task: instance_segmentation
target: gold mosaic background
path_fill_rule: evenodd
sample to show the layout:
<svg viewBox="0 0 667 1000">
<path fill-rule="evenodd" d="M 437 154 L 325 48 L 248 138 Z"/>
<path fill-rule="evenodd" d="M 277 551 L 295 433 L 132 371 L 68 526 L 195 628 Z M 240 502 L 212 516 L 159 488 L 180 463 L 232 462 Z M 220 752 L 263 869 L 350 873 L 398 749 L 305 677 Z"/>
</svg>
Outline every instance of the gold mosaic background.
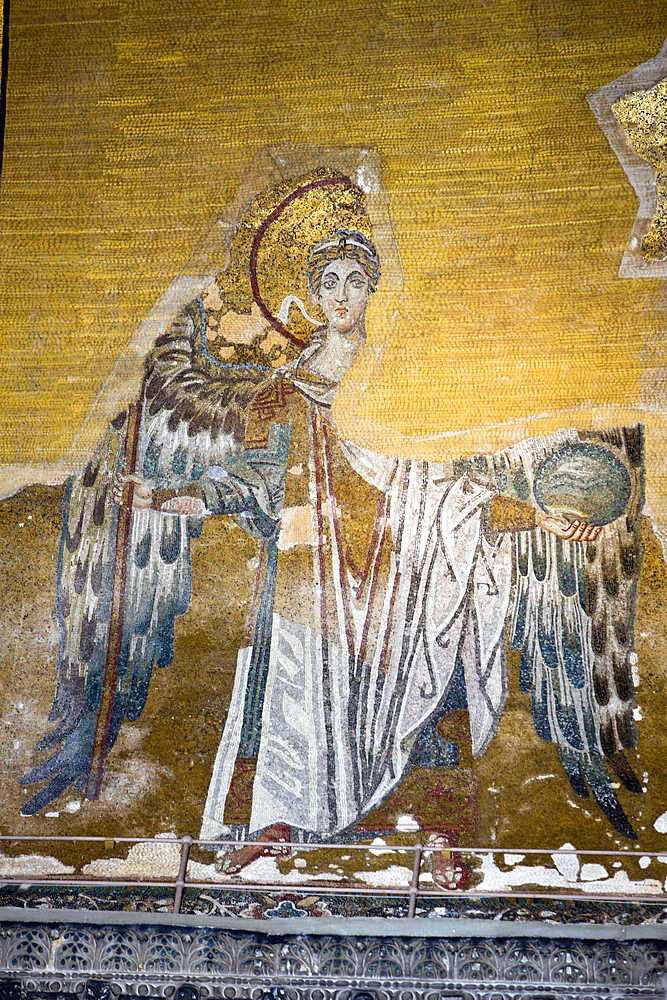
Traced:
<svg viewBox="0 0 667 1000">
<path fill-rule="evenodd" d="M 0 202 L 2 307 L 0 379 L 0 462 L 51 462 L 65 453 L 125 343 L 231 199 L 260 148 L 284 143 L 371 148 L 379 153 L 407 282 L 399 316 L 391 328 L 382 375 L 362 403 L 369 443 L 381 424 L 408 435 L 458 431 L 591 404 L 637 404 L 642 367 L 663 364 L 664 291 L 655 279 L 618 280 L 616 271 L 636 209 L 635 195 L 583 97 L 655 54 L 667 34 L 667 15 L 660 0 L 567 2 L 499 0 L 486 3 L 396 0 L 371 5 L 339 0 L 320 5 L 297 0 L 194 0 L 183 5 L 179 0 L 13 0 L 5 169 Z M 375 316 L 374 335 L 381 340 L 388 331 L 387 317 Z M 571 421 L 583 425 L 591 418 L 584 412 Z M 463 437 L 450 450 L 466 450 Z"/>
<path fill-rule="evenodd" d="M 636 211 L 635 194 L 586 103 L 584 96 L 655 55 L 667 34 L 667 14 L 661 0 L 509 0 L 314 4 L 279 0 L 126 0 L 13 0 L 6 155 L 0 200 L 2 308 L 0 324 L 0 462 L 33 464 L 61 459 L 137 326 L 213 227 L 263 147 L 284 144 L 369 148 L 379 153 L 406 285 L 396 321 L 375 310 L 369 330 L 376 343 L 388 338 L 381 377 L 367 392 L 353 426 L 377 447 L 403 441 L 379 429 L 410 435 L 462 432 L 430 451 L 498 444 L 518 419 L 517 434 L 594 420 L 593 407 L 607 406 L 608 419 L 639 402 L 642 370 L 664 365 L 664 283 L 654 279 L 618 279 L 618 267 Z M 232 641 L 240 622 L 221 618 L 219 593 L 229 528 L 218 522 L 196 549 L 194 572 L 199 583 L 190 614 L 179 621 L 177 657 L 198 670 L 165 671 L 157 678 L 140 726 L 126 728 L 109 763 L 109 796 L 51 829 L 90 834 L 122 821 L 134 832 L 195 831 L 192 803 L 203 801 L 233 672 Z M 2 503 L 0 553 L 5 570 L 3 681 L 10 725 L 1 734 L 0 749 L 13 775 L 25 769 L 33 742 L 46 728 L 57 639 L 53 610 L 58 523 L 56 494 L 40 487 Z M 499 844 L 575 842 L 586 847 L 615 847 L 622 841 L 593 810 L 573 801 L 552 751 L 531 730 L 529 699 L 518 694 L 513 660 L 511 699 L 492 750 L 477 763 L 482 844 L 491 831 Z M 642 680 L 639 773 L 651 773 L 651 795 L 623 798 L 646 850 L 664 848 L 653 824 L 667 803 L 664 717 L 666 636 L 664 563 L 648 523 L 637 627 Z M 12 778 L 4 799 L 7 827 L 22 833 L 44 831 L 44 818 L 18 819 L 23 792 Z M 659 485 L 666 448 L 649 434 L 649 475 Z M 17 565 L 16 538 L 32 557 Z M 536 422 L 533 417 L 564 410 L 575 411 Z M 351 420 L 357 400 L 339 418 Z"/>
</svg>

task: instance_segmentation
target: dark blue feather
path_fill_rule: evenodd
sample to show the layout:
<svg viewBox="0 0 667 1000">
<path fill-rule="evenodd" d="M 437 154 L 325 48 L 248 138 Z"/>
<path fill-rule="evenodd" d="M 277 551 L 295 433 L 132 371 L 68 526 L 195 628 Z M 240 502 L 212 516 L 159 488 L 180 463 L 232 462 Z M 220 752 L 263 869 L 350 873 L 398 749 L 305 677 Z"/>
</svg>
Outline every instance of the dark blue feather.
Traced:
<svg viewBox="0 0 667 1000">
<path fill-rule="evenodd" d="M 89 712 L 96 711 L 99 706 L 101 698 L 103 683 L 103 669 L 92 669 L 92 664 L 89 664 L 86 693 L 86 710 Z"/>
<path fill-rule="evenodd" d="M 34 768 L 26 774 L 20 780 L 21 784 L 31 784 L 40 781 L 46 780 L 57 774 L 64 766 L 69 769 L 74 763 L 79 761 L 79 757 L 69 755 L 61 749 L 50 758 Z"/>
<path fill-rule="evenodd" d="M 532 689 L 533 685 L 533 663 L 527 648 L 523 648 L 520 663 L 520 690 L 525 693 L 529 693 Z"/>
<path fill-rule="evenodd" d="M 512 470 L 512 487 L 514 496 L 519 500 L 526 502 L 531 502 L 531 490 L 524 470 L 522 466 L 518 466 Z"/>
<path fill-rule="evenodd" d="M 172 564 L 177 558 L 180 552 L 181 540 L 180 516 L 165 516 L 160 547 L 160 556 L 163 561 L 168 564 Z"/>
<path fill-rule="evenodd" d="M 179 616 L 187 612 L 190 604 L 192 589 L 192 581 L 191 570 L 188 550 L 188 558 L 187 562 L 183 567 L 178 585 L 174 588 L 174 592 L 169 596 L 172 603 L 172 611 L 170 612 L 173 617 Z"/>
<path fill-rule="evenodd" d="M 145 453 L 143 465 L 143 477 L 150 480 L 158 478 L 160 465 L 160 458 L 163 445 L 158 439 L 156 434 L 150 440 Z"/>
<path fill-rule="evenodd" d="M 597 722 L 593 715 L 588 711 L 584 711 L 583 715 L 584 733 L 588 747 L 596 747 L 598 742 L 598 735 Z"/>
<path fill-rule="evenodd" d="M 171 464 L 173 473 L 179 476 L 184 476 L 186 471 L 188 453 L 186 448 L 183 445 L 179 445 L 173 455 Z"/>
<path fill-rule="evenodd" d="M 195 481 L 201 478 L 206 470 L 208 464 L 205 458 L 199 449 L 197 449 L 193 458 L 190 478 Z"/>
<path fill-rule="evenodd" d="M 128 718 L 135 719 L 139 717 L 145 701 L 136 697 L 136 693 L 138 689 L 148 685 L 151 679 L 155 656 L 155 638 L 152 631 L 146 636 L 133 638 L 129 657 L 130 685 L 127 696 L 125 710 Z"/>
<path fill-rule="evenodd" d="M 618 832 L 630 839 L 636 839 L 636 834 L 621 806 L 615 791 L 611 786 L 609 776 L 602 757 L 595 752 L 582 758 L 581 766 L 587 781 L 599 806 Z"/>
<path fill-rule="evenodd" d="M 581 772 L 581 755 L 565 747 L 559 745 L 558 750 L 559 757 L 575 794 L 582 798 L 590 798 L 588 788 Z"/>
<path fill-rule="evenodd" d="M 555 636 L 551 631 L 546 631 L 542 620 L 540 619 L 538 623 L 537 631 L 538 645 L 543 659 L 546 665 L 553 670 L 557 670 L 559 666 L 559 659 Z"/>
<path fill-rule="evenodd" d="M 45 751 L 63 742 L 68 735 L 79 725 L 84 714 L 85 710 L 83 710 L 77 715 L 65 716 L 52 731 L 47 734 L 37 743 L 36 748 L 39 751 Z"/>
<path fill-rule="evenodd" d="M 151 548 L 151 533 L 148 527 L 143 537 L 137 544 L 135 550 L 135 565 L 141 569 L 145 568 L 149 559 Z"/>
<path fill-rule="evenodd" d="M 541 531 L 536 531 L 531 533 L 531 548 L 533 571 L 537 580 L 541 582 L 545 580 L 547 568 L 546 547 L 546 541 Z"/>
<path fill-rule="evenodd" d="M 203 527 L 204 521 L 204 517 L 188 517 L 186 520 L 186 525 L 188 538 L 196 538 L 200 537 Z"/>
<path fill-rule="evenodd" d="M 585 565 L 579 565 L 576 570 L 577 576 L 577 588 L 579 603 L 582 609 L 588 613 L 587 600 L 586 573 Z"/>
<path fill-rule="evenodd" d="M 548 700 L 548 694 L 546 682 L 546 678 L 543 678 L 540 692 L 534 691 L 532 700 L 533 716 L 535 727 L 538 734 L 544 741 L 550 741 L 552 737 L 547 708 Z"/>
<path fill-rule="evenodd" d="M 88 662 L 87 669 L 85 696 L 85 711 L 94 711 L 98 708 L 107 656 L 107 633 L 105 629 L 96 643 L 93 655 Z"/>
<path fill-rule="evenodd" d="M 494 456 L 493 461 L 494 481 L 497 488 L 501 494 L 507 494 L 508 490 L 508 474 L 506 461 L 505 461 L 503 456 Z"/>
<path fill-rule="evenodd" d="M 155 660 L 158 667 L 161 668 L 168 666 L 173 658 L 174 646 L 174 622 L 173 618 L 165 618 L 161 623 L 157 631 L 155 649 Z"/>
<path fill-rule="evenodd" d="M 524 641 L 527 619 L 528 597 L 528 593 L 525 588 L 521 588 L 518 597 L 512 634 L 510 640 L 510 648 L 515 649 L 520 649 Z"/>
<path fill-rule="evenodd" d="M 584 750 L 584 745 L 580 731 L 574 706 L 561 704 L 556 696 L 555 703 L 555 710 L 558 723 L 561 731 L 571 746 L 577 750 Z"/>
<path fill-rule="evenodd" d="M 46 785 L 22 806 L 21 815 L 28 816 L 33 815 L 50 804 L 56 798 L 78 778 L 85 784 L 90 761 L 86 755 L 81 755 L 68 762 L 66 766 Z M 31 784 L 45 779 L 41 776 L 32 776 L 35 772 L 31 772 L 22 779 L 22 784 Z"/>
<path fill-rule="evenodd" d="M 126 715 L 127 701 L 128 696 L 126 688 L 117 688 L 112 715 L 106 737 L 106 750 L 108 751 L 114 746 Z"/>
<path fill-rule="evenodd" d="M 83 771 L 88 771 L 92 753 L 93 739 L 97 724 L 97 705 L 94 711 L 82 714 L 76 728 L 69 733 L 58 752 L 23 776 L 20 780 L 22 784 L 31 784 L 57 776 L 61 771 L 60 780 L 66 782 L 60 786 L 58 777 L 47 787 L 53 789 L 57 784 L 61 792 Z M 48 797 L 44 799 L 47 792 L 46 788 L 40 791 L 30 802 L 23 804 L 22 813 L 29 814 L 36 812 L 55 797 L 52 790 L 48 793 Z M 39 800 L 39 805 L 33 806 Z"/>
<path fill-rule="evenodd" d="M 563 617 L 561 624 L 561 642 L 564 665 L 568 679 L 573 686 L 578 689 L 583 689 L 585 682 L 584 653 L 579 630 Z"/>
<path fill-rule="evenodd" d="M 556 553 L 556 562 L 558 583 L 560 592 L 567 597 L 572 597 L 576 593 L 577 587 L 577 579 L 574 562 L 572 546 L 559 537 L 555 537 Z"/>
<path fill-rule="evenodd" d="M 134 635 L 145 636 L 149 629 L 153 618 L 153 614 L 155 595 L 155 582 L 150 583 L 147 579 L 143 586 L 138 588 L 138 594 L 133 596 L 133 612 L 132 631 Z"/>
<path fill-rule="evenodd" d="M 125 717 L 130 721 L 136 721 L 142 713 L 147 697 L 152 674 L 152 668 L 154 660 L 155 643 L 151 642 L 147 647 L 142 647 L 140 662 L 135 663 L 132 684 L 125 708 Z"/>
</svg>

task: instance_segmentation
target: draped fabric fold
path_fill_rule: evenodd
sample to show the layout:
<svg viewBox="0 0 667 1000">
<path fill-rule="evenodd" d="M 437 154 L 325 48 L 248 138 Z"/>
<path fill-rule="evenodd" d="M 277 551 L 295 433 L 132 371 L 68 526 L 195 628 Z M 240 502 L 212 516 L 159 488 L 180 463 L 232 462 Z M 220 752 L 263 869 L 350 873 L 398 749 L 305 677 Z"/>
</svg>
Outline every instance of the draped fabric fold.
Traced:
<svg viewBox="0 0 667 1000">
<path fill-rule="evenodd" d="M 331 434 L 315 405 L 310 404 L 310 487 L 315 515 L 326 520 L 321 533 L 328 543 L 312 547 L 313 620 L 308 624 L 272 614 L 269 666 L 261 718 L 261 735 L 253 777 L 249 827 L 250 835 L 279 822 L 321 835 L 337 833 L 351 826 L 385 799 L 404 776 L 416 736 L 442 707 L 457 667 L 464 670 L 475 753 L 482 753 L 495 731 L 506 693 L 503 635 L 512 586 L 508 537 L 489 543 L 483 533 L 483 511 L 493 492 L 467 476 L 443 481 L 441 464 L 386 458 L 345 442 L 339 450 L 349 464 L 348 471 L 378 489 L 380 499 L 374 522 L 367 518 L 369 549 L 367 580 L 359 582 L 346 559 L 335 486 L 340 471 L 331 459 Z M 239 651 L 235 686 L 207 802 L 200 836 L 213 839 L 228 834 L 230 812 L 227 801 L 239 753 L 241 726 L 250 672 L 251 646 Z M 383 576 L 379 551 L 384 543 L 390 552 Z"/>
</svg>

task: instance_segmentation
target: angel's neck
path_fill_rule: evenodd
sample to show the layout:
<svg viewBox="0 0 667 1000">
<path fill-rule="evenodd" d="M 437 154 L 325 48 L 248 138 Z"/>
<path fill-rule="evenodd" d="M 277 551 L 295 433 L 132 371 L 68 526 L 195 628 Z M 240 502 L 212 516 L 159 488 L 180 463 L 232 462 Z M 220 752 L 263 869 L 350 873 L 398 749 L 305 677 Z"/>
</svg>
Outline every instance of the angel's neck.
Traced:
<svg viewBox="0 0 667 1000">
<path fill-rule="evenodd" d="M 309 370 L 335 382 L 339 382 L 350 368 L 359 349 L 365 340 L 364 325 L 360 324 L 346 334 L 336 330 L 327 329 L 320 348 L 314 355 L 307 366 Z"/>
</svg>

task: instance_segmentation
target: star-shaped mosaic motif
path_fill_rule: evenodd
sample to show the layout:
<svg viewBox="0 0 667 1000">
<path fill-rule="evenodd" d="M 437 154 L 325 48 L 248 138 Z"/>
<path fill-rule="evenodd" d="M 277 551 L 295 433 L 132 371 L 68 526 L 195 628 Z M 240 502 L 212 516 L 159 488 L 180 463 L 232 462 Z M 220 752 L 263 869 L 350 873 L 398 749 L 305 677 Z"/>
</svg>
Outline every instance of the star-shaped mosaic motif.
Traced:
<svg viewBox="0 0 667 1000">
<path fill-rule="evenodd" d="M 632 149 L 649 163 L 655 173 L 657 192 L 657 208 L 649 230 L 641 240 L 642 255 L 648 262 L 667 259 L 667 77 L 648 90 L 635 91 L 620 98 L 613 104 L 613 112 L 625 131 L 627 140 Z"/>
</svg>

